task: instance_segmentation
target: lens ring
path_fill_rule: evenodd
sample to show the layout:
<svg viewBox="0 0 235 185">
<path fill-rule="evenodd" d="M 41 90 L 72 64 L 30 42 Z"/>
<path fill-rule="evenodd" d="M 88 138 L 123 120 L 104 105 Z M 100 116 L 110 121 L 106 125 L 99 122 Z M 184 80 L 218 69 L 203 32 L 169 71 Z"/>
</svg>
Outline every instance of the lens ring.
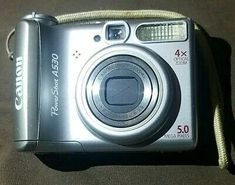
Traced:
<svg viewBox="0 0 235 185">
<path fill-rule="evenodd" d="M 137 124 L 147 117 L 151 112 L 155 105 L 155 102 L 151 102 L 152 98 L 153 90 L 155 93 L 153 94 L 158 95 L 158 89 L 157 80 L 153 72 L 149 66 L 145 62 L 138 58 L 134 56 L 126 55 L 117 55 L 112 57 L 111 57 L 104 60 L 94 69 L 88 81 L 86 93 L 87 100 L 90 108 L 97 118 L 106 124 L 111 126 L 118 127 L 128 127 Z M 144 88 L 144 94 L 142 99 L 137 107 L 131 111 L 127 113 L 122 114 L 113 112 L 108 109 L 101 100 L 100 95 L 100 87 L 105 77 L 113 71 L 120 69 L 127 69 L 131 71 L 136 74 L 143 84 Z M 152 87 L 154 83 L 154 88 Z"/>
<path fill-rule="evenodd" d="M 152 89 L 152 85 L 148 76 L 142 68 L 136 64 L 130 61 L 131 57 L 132 56 L 115 56 L 104 61 L 106 66 L 100 70 L 96 68 L 94 71 L 94 74 L 97 74 L 96 77 L 91 77 L 90 80 L 89 81 L 93 81 L 92 89 L 90 90 L 93 92 L 87 94 L 88 96 L 92 96 L 92 99 L 88 97 L 88 101 L 92 110 L 99 119 L 109 125 L 116 126 L 128 126 L 136 124 L 146 117 L 140 114 L 148 107 L 148 112 L 152 110 L 148 105 L 151 99 Z M 144 88 L 144 94 L 142 99 L 137 107 L 131 111 L 127 113 L 119 114 L 121 113 L 115 113 L 109 110 L 104 104 L 101 100 L 99 90 L 101 85 L 104 78 L 115 70 L 121 69 L 126 68 L 136 74 L 143 84 Z M 139 62 L 143 62 L 135 57 L 134 59 Z M 119 61 L 122 59 L 125 58 L 125 61 Z M 93 101 L 92 104 L 89 100 Z M 114 62 L 117 60 L 119 62 Z M 117 120 L 118 124 L 115 122 Z M 93 78 L 95 80 L 91 80 Z M 98 70 L 98 75 L 97 73 Z"/>
<path fill-rule="evenodd" d="M 122 62 L 118 62 L 117 64 L 113 63 L 107 66 L 113 68 L 112 70 L 124 68 L 131 70 L 137 75 L 136 73 L 137 69 L 142 75 L 143 76 L 138 76 L 143 84 L 144 88 L 144 93 L 143 97 L 141 101 L 137 107 L 131 111 L 127 113 L 115 113 L 109 110 L 100 99 L 100 95 L 101 94 L 96 91 L 92 93 L 94 103 L 99 112 L 109 119 L 119 121 L 124 121 L 131 120 L 134 118 L 139 116 L 145 109 L 148 105 L 150 100 L 151 100 L 151 94 L 152 90 L 151 83 L 145 71 L 132 63 Z M 105 68 L 97 75 L 97 76 L 94 81 L 94 85 L 96 82 L 99 87 L 107 74 L 111 73 L 111 72 Z M 108 123 L 109 123 L 109 120 L 102 120 L 104 121 Z M 105 73 L 102 73 L 104 69 Z"/>
</svg>

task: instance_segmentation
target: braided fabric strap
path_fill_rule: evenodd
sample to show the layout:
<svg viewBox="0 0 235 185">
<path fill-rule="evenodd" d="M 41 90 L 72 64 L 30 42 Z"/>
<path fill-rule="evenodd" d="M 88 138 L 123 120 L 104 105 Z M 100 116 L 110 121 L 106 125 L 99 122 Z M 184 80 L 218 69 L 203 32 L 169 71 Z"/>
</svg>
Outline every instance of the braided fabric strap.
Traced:
<svg viewBox="0 0 235 185">
<path fill-rule="evenodd" d="M 229 164 L 229 161 L 226 146 L 224 135 L 222 131 L 223 131 L 223 119 L 222 114 L 223 110 L 224 110 L 222 106 L 218 104 L 215 108 L 214 117 L 214 128 L 215 136 L 217 147 L 219 158 L 218 160 L 219 166 L 221 169 L 225 169 L 228 168 Z"/>
<path fill-rule="evenodd" d="M 102 11 L 97 11 L 81 12 L 61 15 L 54 17 L 58 20 L 59 24 L 74 22 L 81 21 L 85 21 L 101 19 L 132 19 L 151 18 L 181 18 L 186 17 L 183 15 L 175 12 L 160 10 L 100 10 Z"/>
</svg>

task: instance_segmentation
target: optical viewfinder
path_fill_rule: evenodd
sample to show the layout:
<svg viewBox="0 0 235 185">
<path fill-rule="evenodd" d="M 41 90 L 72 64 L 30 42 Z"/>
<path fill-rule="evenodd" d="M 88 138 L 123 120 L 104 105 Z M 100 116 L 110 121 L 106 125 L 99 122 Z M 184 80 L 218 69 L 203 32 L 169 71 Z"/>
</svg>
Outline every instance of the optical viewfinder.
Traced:
<svg viewBox="0 0 235 185">
<path fill-rule="evenodd" d="M 105 28 L 105 38 L 108 43 L 122 43 L 126 41 L 129 36 L 129 34 L 130 30 L 128 24 L 124 21 L 110 21 L 106 23 Z"/>
</svg>

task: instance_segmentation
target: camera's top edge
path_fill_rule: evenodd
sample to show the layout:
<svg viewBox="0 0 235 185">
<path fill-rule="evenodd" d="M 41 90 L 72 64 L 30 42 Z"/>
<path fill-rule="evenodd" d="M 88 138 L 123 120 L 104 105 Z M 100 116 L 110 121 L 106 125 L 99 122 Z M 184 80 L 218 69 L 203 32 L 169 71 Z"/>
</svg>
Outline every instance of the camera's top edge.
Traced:
<svg viewBox="0 0 235 185">
<path fill-rule="evenodd" d="M 26 15 L 22 17 L 22 20 L 26 20 L 33 19 L 40 21 L 45 21 L 52 22 L 56 24 L 58 24 L 58 20 L 54 17 L 50 15 L 43 14 L 39 14 L 35 12 L 31 12 L 33 13 Z"/>
</svg>

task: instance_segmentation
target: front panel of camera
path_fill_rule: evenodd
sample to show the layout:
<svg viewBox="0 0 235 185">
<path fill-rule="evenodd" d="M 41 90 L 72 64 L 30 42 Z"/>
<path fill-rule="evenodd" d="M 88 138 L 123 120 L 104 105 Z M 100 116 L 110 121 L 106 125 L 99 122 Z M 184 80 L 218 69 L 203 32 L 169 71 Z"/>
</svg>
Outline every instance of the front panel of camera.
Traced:
<svg viewBox="0 0 235 185">
<path fill-rule="evenodd" d="M 84 22 L 58 25 L 56 20 L 48 16 L 37 15 L 25 16 L 16 28 L 16 52 L 15 62 L 18 61 L 16 70 L 23 69 L 22 80 L 23 93 L 20 97 L 23 101 L 22 110 L 16 110 L 16 137 L 15 141 L 18 150 L 48 152 L 55 151 L 59 152 L 82 151 L 90 152 L 105 151 L 174 151 L 193 149 L 197 141 L 197 132 L 195 94 L 195 74 L 193 28 L 192 22 L 188 19 L 166 20 L 124 20 Z M 184 133 L 180 132 L 182 128 L 187 128 Z M 182 52 L 187 56 L 178 56 Z"/>
</svg>

